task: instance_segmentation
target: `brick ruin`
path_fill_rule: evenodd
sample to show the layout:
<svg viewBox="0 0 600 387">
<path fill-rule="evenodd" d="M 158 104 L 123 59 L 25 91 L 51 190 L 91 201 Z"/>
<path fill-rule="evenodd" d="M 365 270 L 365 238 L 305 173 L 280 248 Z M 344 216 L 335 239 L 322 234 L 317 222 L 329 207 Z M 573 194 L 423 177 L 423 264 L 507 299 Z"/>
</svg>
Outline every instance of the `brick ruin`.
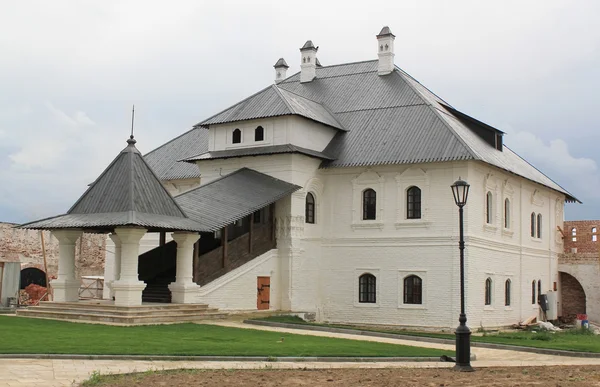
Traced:
<svg viewBox="0 0 600 387">
<path fill-rule="evenodd" d="M 43 258 L 40 231 L 14 228 L 17 224 L 7 223 L 0 223 L 0 262 L 21 262 L 21 268 L 35 267 L 44 271 L 44 262 Z M 76 242 L 76 275 L 104 275 L 104 261 L 106 245 L 106 234 L 91 234 L 86 233 Z M 58 258 L 59 252 L 57 239 L 51 236 L 50 231 L 43 231 L 49 276 L 56 276 L 58 272 Z"/>
</svg>

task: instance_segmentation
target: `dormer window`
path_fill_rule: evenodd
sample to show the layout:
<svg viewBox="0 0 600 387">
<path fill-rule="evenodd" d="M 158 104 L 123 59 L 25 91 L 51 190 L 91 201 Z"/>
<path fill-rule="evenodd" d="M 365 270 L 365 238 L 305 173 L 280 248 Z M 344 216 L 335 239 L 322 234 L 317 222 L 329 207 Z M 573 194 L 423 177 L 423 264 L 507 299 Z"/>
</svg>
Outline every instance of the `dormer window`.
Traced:
<svg viewBox="0 0 600 387">
<path fill-rule="evenodd" d="M 263 141 L 264 139 L 264 129 L 262 126 L 258 126 L 255 130 L 255 141 Z"/>
<path fill-rule="evenodd" d="M 237 144 L 241 143 L 241 130 L 239 129 L 235 129 L 232 134 L 232 142 L 233 144 Z"/>
</svg>

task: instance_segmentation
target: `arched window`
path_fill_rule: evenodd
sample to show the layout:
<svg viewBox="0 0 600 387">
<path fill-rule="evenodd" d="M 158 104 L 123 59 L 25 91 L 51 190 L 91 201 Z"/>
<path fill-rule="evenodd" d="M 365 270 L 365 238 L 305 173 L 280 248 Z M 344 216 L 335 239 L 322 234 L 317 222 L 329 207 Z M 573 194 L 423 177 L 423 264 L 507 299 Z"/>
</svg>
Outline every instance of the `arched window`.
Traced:
<svg viewBox="0 0 600 387">
<path fill-rule="evenodd" d="M 421 278 L 415 275 L 411 275 L 404 279 L 404 304 L 422 304 L 422 282 Z"/>
<path fill-rule="evenodd" d="M 359 303 L 376 303 L 376 276 L 367 273 L 360 276 L 359 279 Z"/>
<path fill-rule="evenodd" d="M 493 219 L 493 198 L 492 193 L 488 190 L 486 197 L 486 223 L 491 224 Z"/>
<path fill-rule="evenodd" d="M 596 227 L 592 227 L 591 231 L 592 233 L 592 241 L 595 242 L 597 241 L 597 229 Z"/>
<path fill-rule="evenodd" d="M 535 233 L 536 229 L 535 224 L 536 226 L 536 217 L 535 213 L 532 212 L 531 215 L 531 237 L 535 237 Z"/>
<path fill-rule="evenodd" d="M 510 279 L 507 279 L 505 282 L 505 306 L 510 306 L 511 302 L 511 283 Z"/>
<path fill-rule="evenodd" d="M 305 222 L 307 223 L 314 224 L 315 222 L 315 199 L 312 193 L 308 192 L 306 196 L 305 203 Z"/>
<path fill-rule="evenodd" d="M 504 228 L 508 229 L 509 227 L 510 229 L 510 202 L 508 198 L 506 198 L 504 202 Z"/>
<path fill-rule="evenodd" d="M 534 280 L 532 281 L 531 290 L 532 293 L 531 298 L 531 303 L 534 304 L 536 303 L 536 281 Z"/>
<path fill-rule="evenodd" d="M 411 186 L 407 191 L 407 219 L 421 219 L 421 189 L 415 186 Z"/>
<path fill-rule="evenodd" d="M 492 282 L 491 278 L 487 278 L 485 282 L 485 305 L 491 305 L 492 301 Z"/>
<path fill-rule="evenodd" d="M 264 129 L 262 126 L 258 126 L 255 130 L 255 141 L 263 141 L 264 139 Z"/>
<path fill-rule="evenodd" d="M 542 214 L 538 214 L 537 217 L 537 238 L 541 238 L 542 236 Z"/>
<path fill-rule="evenodd" d="M 538 303 L 540 298 L 540 297 L 542 293 L 541 290 L 542 289 L 541 280 L 538 280 L 537 285 L 537 293 L 538 291 L 537 295 Z"/>
<path fill-rule="evenodd" d="M 237 144 L 237 143 L 241 143 L 241 130 L 239 129 L 235 129 L 232 134 L 232 143 Z"/>
<path fill-rule="evenodd" d="M 363 220 L 376 220 L 376 192 L 370 188 L 363 191 Z"/>
<path fill-rule="evenodd" d="M 572 235 L 572 240 L 573 242 L 577 241 L 577 236 L 576 238 L 577 232 L 575 227 L 573 227 L 571 231 Z"/>
</svg>

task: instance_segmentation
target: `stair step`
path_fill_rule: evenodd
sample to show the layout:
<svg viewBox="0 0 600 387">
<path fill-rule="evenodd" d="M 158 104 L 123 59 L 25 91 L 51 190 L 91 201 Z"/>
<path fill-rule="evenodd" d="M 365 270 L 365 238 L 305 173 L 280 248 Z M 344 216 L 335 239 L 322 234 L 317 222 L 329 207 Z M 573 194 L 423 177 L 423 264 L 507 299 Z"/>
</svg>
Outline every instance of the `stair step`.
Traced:
<svg viewBox="0 0 600 387">
<path fill-rule="evenodd" d="M 108 301 L 86 302 L 88 301 L 76 302 L 61 302 L 43 301 L 38 305 L 41 307 L 51 308 L 60 310 L 63 309 L 74 309 L 78 310 L 85 309 L 103 310 L 112 311 L 120 311 L 141 312 L 159 310 L 196 310 L 205 308 L 209 308 L 207 304 L 158 304 L 160 305 L 147 304 L 139 306 L 117 306 L 112 304 Z"/>
<path fill-rule="evenodd" d="M 202 305 L 203 306 L 198 308 L 176 309 L 159 309 L 147 311 L 135 311 L 116 310 L 96 309 L 90 308 L 86 309 L 78 308 L 55 308 L 42 306 L 30 307 L 26 309 L 19 309 L 18 312 L 33 313 L 41 312 L 42 313 L 82 314 L 83 315 L 109 315 L 129 317 L 142 316 L 164 315 L 177 316 L 193 313 L 214 312 L 218 310 Z"/>
<path fill-rule="evenodd" d="M 179 315 L 164 314 L 158 315 L 134 316 L 119 316 L 111 314 L 91 314 L 71 313 L 51 312 L 28 309 L 17 311 L 18 316 L 33 318 L 40 318 L 53 319 L 82 322 L 82 321 L 114 323 L 121 324 L 142 324 L 163 323 L 189 321 L 196 321 L 210 319 L 218 319 L 225 318 L 228 314 L 216 311 L 204 311 Z"/>
</svg>

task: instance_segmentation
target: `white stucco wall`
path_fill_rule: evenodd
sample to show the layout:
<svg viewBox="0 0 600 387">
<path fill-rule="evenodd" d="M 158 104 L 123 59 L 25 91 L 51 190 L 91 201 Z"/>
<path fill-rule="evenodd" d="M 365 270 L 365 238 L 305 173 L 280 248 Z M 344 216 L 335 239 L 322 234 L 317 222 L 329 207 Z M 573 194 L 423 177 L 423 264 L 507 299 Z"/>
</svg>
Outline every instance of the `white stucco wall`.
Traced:
<svg viewBox="0 0 600 387">
<path fill-rule="evenodd" d="M 281 145 L 290 144 L 318 151 L 322 151 L 329 143 L 338 130 L 299 116 L 282 116 L 268 119 L 251 120 L 234 123 L 211 125 L 209 129 L 209 151 L 213 151 L 274 145 Z M 262 126 L 264 130 L 264 141 L 255 141 L 255 130 L 258 126 Z M 234 144 L 231 139 L 234 129 L 241 129 L 241 143 Z"/>
</svg>

